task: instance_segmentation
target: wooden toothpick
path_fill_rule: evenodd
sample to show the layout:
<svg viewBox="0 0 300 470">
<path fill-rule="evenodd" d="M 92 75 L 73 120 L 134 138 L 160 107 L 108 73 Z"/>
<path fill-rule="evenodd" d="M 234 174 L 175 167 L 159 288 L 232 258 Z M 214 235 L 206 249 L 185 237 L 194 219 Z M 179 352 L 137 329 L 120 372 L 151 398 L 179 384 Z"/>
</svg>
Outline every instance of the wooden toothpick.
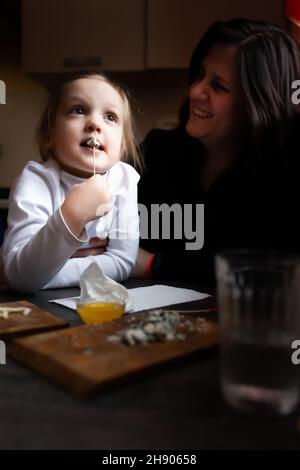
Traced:
<svg viewBox="0 0 300 470">
<path fill-rule="evenodd" d="M 95 163 L 95 145 L 93 148 L 93 158 L 94 172 L 94 177 L 96 172 Z"/>
</svg>

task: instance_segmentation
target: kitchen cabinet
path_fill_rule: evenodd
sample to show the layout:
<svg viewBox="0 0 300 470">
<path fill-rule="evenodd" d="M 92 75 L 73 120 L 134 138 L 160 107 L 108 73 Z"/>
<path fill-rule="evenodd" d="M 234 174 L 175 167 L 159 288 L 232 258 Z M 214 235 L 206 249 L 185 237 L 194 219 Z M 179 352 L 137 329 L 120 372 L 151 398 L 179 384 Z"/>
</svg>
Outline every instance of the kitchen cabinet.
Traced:
<svg viewBox="0 0 300 470">
<path fill-rule="evenodd" d="M 238 0 L 137 0 L 23 0 L 22 22 L 23 20 L 23 68 L 28 74 L 59 73 L 89 67 L 111 72 L 126 72 L 162 69 L 186 69 L 190 56 L 200 37 L 211 23 L 216 20 L 226 20 L 240 16 L 274 22 L 285 26 L 285 0 L 253 0 L 249 3 Z"/>
<path fill-rule="evenodd" d="M 175 68 L 183 68 L 187 67 L 192 52 L 201 36 L 212 22 L 218 20 L 226 21 L 233 18 L 242 17 L 252 19 L 270 21 L 285 26 L 286 22 L 285 13 L 285 0 L 255 0 L 244 2 L 236 0 L 147 0 L 147 49 L 146 58 L 147 68 L 152 69 Z"/>
<path fill-rule="evenodd" d="M 140 70 L 144 68 L 144 0 L 115 0 L 111 1 L 91 0 L 23 0 L 22 9 L 22 34 L 23 38 L 22 53 L 23 68 L 27 73 L 66 72 L 77 69 L 93 68 L 112 71 L 127 71 Z"/>
</svg>

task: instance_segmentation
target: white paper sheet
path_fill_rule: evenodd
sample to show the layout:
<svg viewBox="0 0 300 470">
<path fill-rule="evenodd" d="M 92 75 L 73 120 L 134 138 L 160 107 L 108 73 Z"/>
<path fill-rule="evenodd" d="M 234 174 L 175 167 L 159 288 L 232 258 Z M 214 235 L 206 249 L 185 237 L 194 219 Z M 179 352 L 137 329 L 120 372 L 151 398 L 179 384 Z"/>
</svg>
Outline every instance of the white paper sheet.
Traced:
<svg viewBox="0 0 300 470">
<path fill-rule="evenodd" d="M 163 285 L 155 285 L 152 286 L 128 289 L 129 295 L 130 298 L 134 307 L 132 312 L 135 312 L 152 308 L 156 308 L 203 299 L 209 296 L 208 294 L 199 292 L 194 290 Z M 70 308 L 76 310 L 76 303 L 79 297 L 51 300 L 50 301 Z"/>
</svg>

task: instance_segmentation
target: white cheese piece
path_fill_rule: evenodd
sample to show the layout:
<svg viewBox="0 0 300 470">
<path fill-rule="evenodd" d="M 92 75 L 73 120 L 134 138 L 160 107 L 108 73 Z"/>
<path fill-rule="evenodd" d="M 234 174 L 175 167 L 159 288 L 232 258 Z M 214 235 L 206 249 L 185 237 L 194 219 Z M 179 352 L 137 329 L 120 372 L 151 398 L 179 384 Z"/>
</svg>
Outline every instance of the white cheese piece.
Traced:
<svg viewBox="0 0 300 470">
<path fill-rule="evenodd" d="M 101 144 L 100 143 L 96 138 L 93 137 L 91 138 L 87 141 L 87 145 L 90 147 L 100 147 Z"/>
<path fill-rule="evenodd" d="M 26 307 L 2 307 L 4 306 L 0 307 L 0 318 L 7 319 L 10 313 L 23 313 L 23 315 L 28 315 L 31 311 L 31 309 Z"/>
</svg>

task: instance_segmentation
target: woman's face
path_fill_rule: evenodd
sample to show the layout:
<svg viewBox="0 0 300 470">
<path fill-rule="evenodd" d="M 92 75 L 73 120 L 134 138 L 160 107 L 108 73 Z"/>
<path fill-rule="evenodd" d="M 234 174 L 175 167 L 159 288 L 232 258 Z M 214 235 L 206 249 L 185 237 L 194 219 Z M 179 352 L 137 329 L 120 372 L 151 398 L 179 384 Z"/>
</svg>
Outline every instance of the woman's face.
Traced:
<svg viewBox="0 0 300 470">
<path fill-rule="evenodd" d="M 238 136 L 242 117 L 242 102 L 239 82 L 237 74 L 236 61 L 236 47 L 224 44 L 217 44 L 212 46 L 207 55 L 200 66 L 199 77 L 191 86 L 189 91 L 190 105 L 190 112 L 189 119 L 186 126 L 186 130 L 189 135 L 199 140 L 207 147 L 230 143 L 234 141 L 234 137 Z"/>
</svg>

